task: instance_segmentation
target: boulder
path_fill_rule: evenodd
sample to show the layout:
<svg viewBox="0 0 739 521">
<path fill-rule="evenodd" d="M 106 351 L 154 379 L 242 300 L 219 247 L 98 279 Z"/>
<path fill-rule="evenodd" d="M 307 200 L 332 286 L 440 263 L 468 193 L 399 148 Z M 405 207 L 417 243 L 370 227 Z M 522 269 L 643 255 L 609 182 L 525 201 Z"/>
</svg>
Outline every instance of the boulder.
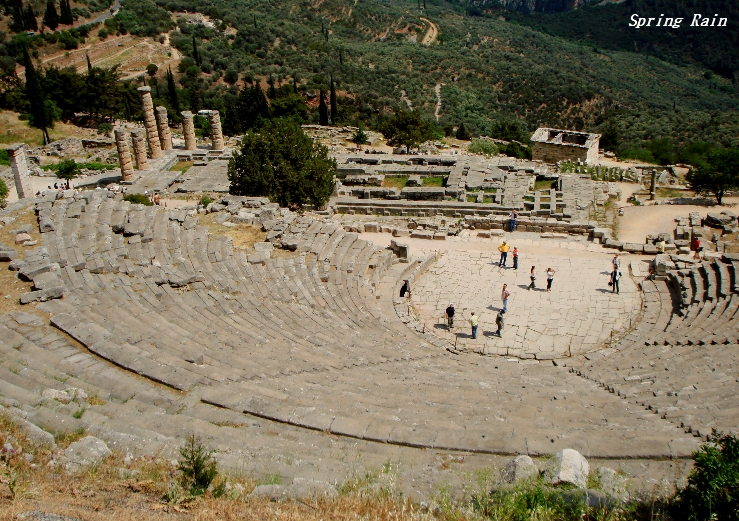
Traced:
<svg viewBox="0 0 739 521">
<path fill-rule="evenodd" d="M 546 476 L 552 484 L 565 483 L 569 483 L 583 489 L 587 488 L 587 481 L 590 468 L 586 459 L 578 452 L 572 449 L 564 449 L 556 454 L 554 458 L 549 462 L 546 472 Z"/>
<path fill-rule="evenodd" d="M 538 468 L 530 457 L 526 455 L 519 455 L 505 466 L 502 472 L 502 477 L 505 482 L 512 483 L 530 479 L 537 477 L 540 473 Z"/>
<path fill-rule="evenodd" d="M 704 225 L 715 228 L 722 228 L 726 226 L 731 226 L 737 222 L 737 218 L 733 213 L 729 212 L 720 212 L 722 213 L 709 212 L 704 220 Z"/>
<path fill-rule="evenodd" d="M 32 237 L 27 233 L 20 233 L 16 235 L 15 240 L 15 244 L 22 244 L 24 243 L 32 240 Z"/>
<path fill-rule="evenodd" d="M 112 455 L 112 451 L 108 447 L 102 440 L 92 436 L 86 436 L 80 440 L 71 444 L 64 452 L 60 460 L 66 471 L 70 473 L 76 473 L 88 467 L 100 465 L 106 458 Z"/>
<path fill-rule="evenodd" d="M 619 474 L 613 469 L 605 467 L 599 467 L 597 471 L 602 491 L 606 496 L 623 501 L 629 500 L 628 485 L 628 479 L 624 476 Z"/>
</svg>

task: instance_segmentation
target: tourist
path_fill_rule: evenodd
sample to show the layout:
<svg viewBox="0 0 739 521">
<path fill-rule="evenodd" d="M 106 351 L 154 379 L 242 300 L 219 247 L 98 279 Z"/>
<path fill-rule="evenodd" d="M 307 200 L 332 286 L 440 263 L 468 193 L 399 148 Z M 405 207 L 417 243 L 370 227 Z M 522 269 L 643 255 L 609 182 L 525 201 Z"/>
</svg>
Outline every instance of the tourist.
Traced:
<svg viewBox="0 0 739 521">
<path fill-rule="evenodd" d="M 614 269 L 611 275 L 611 280 L 609 285 L 612 286 L 612 292 L 620 293 L 620 286 L 619 282 L 622 275 L 618 269 Z"/>
<path fill-rule="evenodd" d="M 656 244 L 656 247 L 659 254 L 663 254 L 665 251 L 666 243 L 664 239 L 660 238 Z"/>
<path fill-rule="evenodd" d="M 701 246 L 701 242 L 698 236 L 693 237 L 692 249 L 694 250 L 694 258 L 699 259 L 701 258 L 701 252 L 703 251 L 703 247 Z"/>
<path fill-rule="evenodd" d="M 620 254 L 616 253 L 613 258 L 612 261 L 613 268 L 614 270 L 618 270 L 620 267 L 620 260 L 619 255 Z"/>
<path fill-rule="evenodd" d="M 518 215 L 516 211 L 517 210 L 512 210 L 511 214 L 509 215 L 510 221 L 510 232 L 514 232 L 516 227 Z"/>
<path fill-rule="evenodd" d="M 510 292 L 507 288 L 507 284 L 503 284 L 502 292 L 501 295 L 501 299 L 503 304 L 502 313 L 507 313 L 508 299 L 511 293 Z"/>
<path fill-rule="evenodd" d="M 528 286 L 528 290 L 535 289 L 536 289 L 535 282 L 536 278 L 535 271 L 535 266 L 531 266 L 530 276 L 531 284 Z"/>
<path fill-rule="evenodd" d="M 518 269 L 518 265 L 519 251 L 516 246 L 515 248 L 514 246 L 512 253 L 513 261 L 513 269 L 516 270 Z"/>
<path fill-rule="evenodd" d="M 54 185 L 53 185 L 55 190 L 59 189 L 58 188 L 58 183 L 54 183 Z"/>
<path fill-rule="evenodd" d="M 503 313 L 499 312 L 496 317 L 496 323 L 498 330 L 497 328 L 496 335 L 499 337 L 503 336 L 502 335 L 502 330 L 504 326 L 504 322 Z"/>
<path fill-rule="evenodd" d="M 547 292 L 551 292 L 551 288 L 555 271 L 551 268 L 547 268 L 546 275 L 547 273 Z"/>
<path fill-rule="evenodd" d="M 499 246 L 498 250 L 499 250 L 501 254 L 499 263 L 499 267 L 505 267 L 506 265 L 508 250 L 509 252 L 510 246 L 505 242 L 507 241 L 503 241 L 503 243 Z"/>
<path fill-rule="evenodd" d="M 472 334 L 472 339 L 476 339 L 479 321 L 477 316 L 473 310 L 470 317 L 469 322 L 471 326 Z"/>
<path fill-rule="evenodd" d="M 449 306 L 447 307 L 445 311 L 449 330 L 453 329 L 454 317 L 455 312 L 454 303 L 450 302 Z"/>
</svg>

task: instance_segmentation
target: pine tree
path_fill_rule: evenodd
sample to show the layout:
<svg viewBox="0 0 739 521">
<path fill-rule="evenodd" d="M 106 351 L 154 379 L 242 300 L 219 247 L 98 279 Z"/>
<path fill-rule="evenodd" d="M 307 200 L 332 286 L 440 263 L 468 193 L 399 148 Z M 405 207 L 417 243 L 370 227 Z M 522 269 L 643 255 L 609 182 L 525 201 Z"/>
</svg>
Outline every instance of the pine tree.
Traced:
<svg viewBox="0 0 739 521">
<path fill-rule="evenodd" d="M 47 0 L 46 6 L 46 10 L 43 19 L 43 24 L 51 30 L 55 31 L 59 25 L 60 19 L 54 0 Z"/>
<path fill-rule="evenodd" d="M 28 52 L 27 48 L 23 48 L 23 61 L 25 69 L 26 83 L 25 89 L 27 98 L 30 104 L 31 124 L 34 127 L 42 130 L 44 145 L 48 144 L 50 141 L 48 129 L 52 124 L 51 118 L 46 103 L 40 80 L 36 72 Z"/>
<path fill-rule="evenodd" d="M 60 0 L 60 23 L 63 25 L 73 25 L 74 21 L 69 0 Z"/>
<path fill-rule="evenodd" d="M 199 67 L 200 65 L 200 58 L 198 52 L 196 38 L 194 34 L 192 38 L 193 50 L 193 58 L 195 62 Z"/>
<path fill-rule="evenodd" d="M 11 0 L 11 4 L 10 8 L 11 14 L 11 18 L 10 29 L 15 32 L 20 32 L 25 30 L 26 26 L 25 15 L 22 3 L 22 0 Z"/>
<path fill-rule="evenodd" d="M 335 126 L 337 123 L 338 108 L 336 92 L 335 90 L 333 77 L 331 77 L 330 82 L 330 106 L 331 124 Z"/>
<path fill-rule="evenodd" d="M 319 109 L 319 124 L 323 126 L 328 126 L 328 110 L 326 104 L 325 96 L 325 92 L 321 90 L 320 94 Z"/>
<path fill-rule="evenodd" d="M 172 107 L 175 112 L 175 114 L 179 115 L 180 109 L 176 86 L 173 74 L 170 67 L 167 72 L 167 80 L 168 98 Z"/>
<path fill-rule="evenodd" d="M 30 2 L 26 7 L 25 12 L 25 16 L 24 16 L 26 24 L 26 30 L 31 31 L 38 31 L 38 25 L 35 12 Z"/>
</svg>

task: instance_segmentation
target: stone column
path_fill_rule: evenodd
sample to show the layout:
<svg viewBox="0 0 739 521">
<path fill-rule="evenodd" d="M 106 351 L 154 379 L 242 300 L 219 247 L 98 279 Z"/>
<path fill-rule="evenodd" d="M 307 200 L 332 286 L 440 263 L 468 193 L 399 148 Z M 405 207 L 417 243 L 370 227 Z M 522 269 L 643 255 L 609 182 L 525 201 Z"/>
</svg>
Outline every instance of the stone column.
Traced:
<svg viewBox="0 0 739 521">
<path fill-rule="evenodd" d="M 15 144 L 7 149 L 9 156 L 18 198 L 21 199 L 34 196 L 30 181 L 30 176 L 29 172 L 23 144 Z"/>
<path fill-rule="evenodd" d="M 170 128 L 168 123 L 167 110 L 165 107 L 160 106 L 156 108 L 156 118 L 158 126 L 159 137 L 162 150 L 173 150 Z"/>
<path fill-rule="evenodd" d="M 150 157 L 154 159 L 162 158 L 161 148 L 152 98 L 150 93 L 151 88 L 147 86 L 136 89 L 142 94 L 142 106 L 146 131 L 150 152 Z"/>
<path fill-rule="evenodd" d="M 185 150 L 197 150 L 194 124 L 192 112 L 188 111 L 182 111 L 181 114 L 183 118 L 183 133 L 185 141 Z"/>
<path fill-rule="evenodd" d="M 650 200 L 655 200 L 656 196 L 656 192 L 657 172 L 654 168 L 651 172 L 651 185 L 650 196 Z"/>
<path fill-rule="evenodd" d="M 221 126 L 220 116 L 218 110 L 211 110 L 209 116 L 210 129 L 212 144 L 212 150 L 216 150 L 219 151 L 224 149 L 224 141 Z"/>
<path fill-rule="evenodd" d="M 114 132 L 116 143 L 123 182 L 131 182 L 135 179 L 134 171 L 131 159 L 131 155 L 128 143 L 128 134 L 124 128 L 116 128 Z"/>
<path fill-rule="evenodd" d="M 132 143 L 133 141 L 134 154 L 136 162 L 136 166 L 138 170 L 146 170 L 149 168 L 146 148 L 146 140 L 143 131 L 140 129 L 131 130 Z"/>
</svg>

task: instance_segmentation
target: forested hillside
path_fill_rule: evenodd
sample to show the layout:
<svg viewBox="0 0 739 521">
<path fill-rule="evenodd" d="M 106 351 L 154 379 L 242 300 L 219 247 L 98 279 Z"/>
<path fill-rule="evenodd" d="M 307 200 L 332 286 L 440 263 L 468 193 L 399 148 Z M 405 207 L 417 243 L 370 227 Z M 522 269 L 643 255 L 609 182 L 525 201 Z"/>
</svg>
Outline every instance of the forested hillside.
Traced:
<svg viewBox="0 0 739 521">
<path fill-rule="evenodd" d="M 570 23 L 585 12 L 608 13 L 623 6 L 583 7 L 556 15 L 515 15 L 511 10 L 468 13 L 470 4 L 437 0 L 272 0 L 124 0 L 120 14 L 104 23 L 110 36 L 127 32 L 145 35 L 169 32 L 169 40 L 184 56 L 174 78 L 163 78 L 164 70 L 151 79 L 156 103 L 175 109 L 217 108 L 224 112 L 224 129 L 236 132 L 269 115 L 291 115 L 305 121 L 322 122 L 320 97 L 323 90 L 333 124 L 364 124 L 376 129 L 384 116 L 411 107 L 448 134 L 462 122 L 469 133 L 526 141 L 537 125 L 601 132 L 604 146 L 629 155 L 666 161 L 680 159 L 675 147 L 701 141 L 727 146 L 739 144 L 739 100 L 735 81 L 710 71 L 696 59 L 679 61 L 651 52 L 634 52 L 627 39 L 597 46 L 589 38 L 601 37 L 599 30 L 586 34 L 587 22 Z M 268 91 L 270 107 L 254 104 L 244 110 L 244 100 L 260 98 L 249 86 L 259 83 Z M 188 23 L 183 13 L 203 12 L 213 22 L 212 26 Z M 3 103 L 23 107 L 22 95 L 6 95 Z M 3 46 L 7 55 L 17 55 L 17 42 Z M 136 107 L 127 102 L 123 109 L 135 115 Z M 542 31 L 522 24 L 542 24 Z M 657 2 L 663 0 L 627 0 L 631 2 Z M 677 0 L 698 3 L 710 0 Z M 582 32 L 584 42 L 575 41 Z"/>
</svg>

